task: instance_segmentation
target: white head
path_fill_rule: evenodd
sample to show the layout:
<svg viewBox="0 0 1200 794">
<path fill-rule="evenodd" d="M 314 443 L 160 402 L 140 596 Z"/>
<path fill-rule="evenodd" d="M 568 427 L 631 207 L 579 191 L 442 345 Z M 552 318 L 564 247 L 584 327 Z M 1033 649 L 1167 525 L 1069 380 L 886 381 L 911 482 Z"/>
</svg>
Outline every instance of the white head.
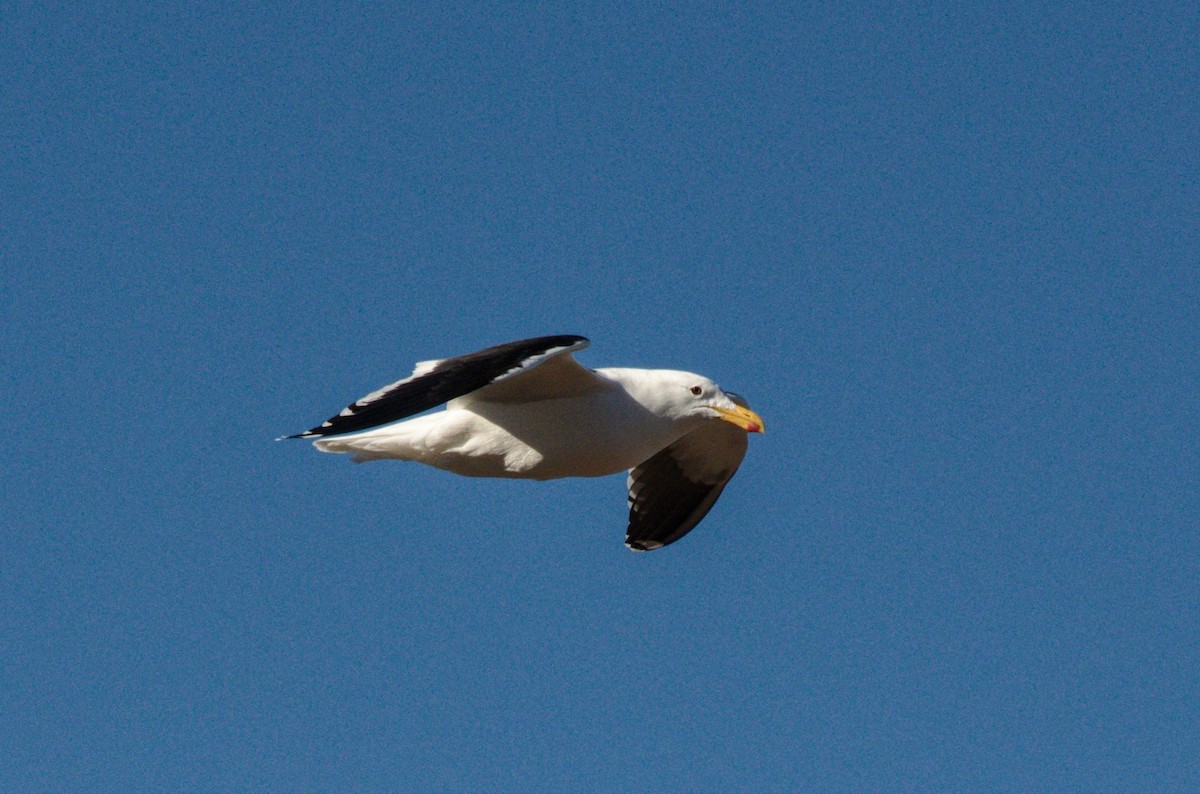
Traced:
<svg viewBox="0 0 1200 794">
<path fill-rule="evenodd" d="M 748 407 L 746 400 L 739 395 L 724 391 L 711 379 L 693 373 L 669 370 L 644 371 L 647 378 L 638 384 L 626 383 L 627 387 L 643 405 L 658 414 L 680 420 L 722 420 L 738 426 L 749 432 L 764 432 L 764 421 Z"/>
</svg>

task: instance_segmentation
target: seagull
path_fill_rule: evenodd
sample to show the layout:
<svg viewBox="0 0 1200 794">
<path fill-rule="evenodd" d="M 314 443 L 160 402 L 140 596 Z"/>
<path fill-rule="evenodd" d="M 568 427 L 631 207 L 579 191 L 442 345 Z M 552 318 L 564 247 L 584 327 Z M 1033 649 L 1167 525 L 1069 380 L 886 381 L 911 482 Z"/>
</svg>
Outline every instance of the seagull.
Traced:
<svg viewBox="0 0 1200 794">
<path fill-rule="evenodd" d="M 683 371 L 624 368 L 587 369 L 572 355 L 590 345 L 588 338 L 574 335 L 555 335 L 510 342 L 452 358 L 419 362 L 410 376 L 364 396 L 315 428 L 285 438 L 311 439 L 321 452 L 348 454 L 356 462 L 384 459 L 414 461 L 465 476 L 543 480 L 570 477 L 596 477 L 627 471 L 629 514 L 625 545 L 636 552 L 658 549 L 682 538 L 707 515 L 746 455 L 749 433 L 763 433 L 765 423 L 740 395 L 724 391 L 709 378 Z M 410 418 L 445 403 L 445 410 Z"/>
</svg>

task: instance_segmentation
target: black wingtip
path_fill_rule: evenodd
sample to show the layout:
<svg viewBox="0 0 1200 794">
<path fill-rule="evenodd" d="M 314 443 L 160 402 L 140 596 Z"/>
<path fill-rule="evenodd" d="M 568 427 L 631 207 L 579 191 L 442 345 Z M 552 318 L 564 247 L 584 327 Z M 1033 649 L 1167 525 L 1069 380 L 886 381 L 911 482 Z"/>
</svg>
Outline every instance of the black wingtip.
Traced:
<svg viewBox="0 0 1200 794">
<path fill-rule="evenodd" d="M 589 340 L 582 335 L 563 334 L 504 343 L 471 353 L 427 363 L 434 366 L 420 370 L 353 403 L 321 424 L 299 434 L 285 436 L 278 439 L 306 439 L 340 435 L 383 425 L 417 414 L 479 389 L 535 358 L 544 357 L 549 351 L 589 344 Z"/>
</svg>

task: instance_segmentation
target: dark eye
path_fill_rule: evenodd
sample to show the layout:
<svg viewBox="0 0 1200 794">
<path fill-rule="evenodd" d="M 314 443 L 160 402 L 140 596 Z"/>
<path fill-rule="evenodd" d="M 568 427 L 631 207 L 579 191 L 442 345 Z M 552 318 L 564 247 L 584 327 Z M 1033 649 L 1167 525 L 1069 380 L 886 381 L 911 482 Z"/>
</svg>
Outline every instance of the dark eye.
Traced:
<svg viewBox="0 0 1200 794">
<path fill-rule="evenodd" d="M 703 391 L 702 387 L 698 385 L 695 385 L 690 388 L 690 392 L 694 395 L 700 396 Z"/>
</svg>

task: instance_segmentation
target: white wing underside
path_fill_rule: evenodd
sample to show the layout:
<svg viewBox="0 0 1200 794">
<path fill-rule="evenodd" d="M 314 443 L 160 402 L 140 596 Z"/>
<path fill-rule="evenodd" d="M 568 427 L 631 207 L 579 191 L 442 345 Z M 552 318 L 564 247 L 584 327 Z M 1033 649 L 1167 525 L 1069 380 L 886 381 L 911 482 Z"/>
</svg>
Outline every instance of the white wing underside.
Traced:
<svg viewBox="0 0 1200 794">
<path fill-rule="evenodd" d="M 525 363 L 521 368 L 497 378 L 489 385 L 447 403 L 447 409 L 469 409 L 472 404 L 480 402 L 497 403 L 528 403 L 556 399 L 577 397 L 607 390 L 614 386 L 611 382 L 579 364 L 573 357 L 572 352 L 583 345 L 579 345 L 555 351 Z"/>
</svg>

